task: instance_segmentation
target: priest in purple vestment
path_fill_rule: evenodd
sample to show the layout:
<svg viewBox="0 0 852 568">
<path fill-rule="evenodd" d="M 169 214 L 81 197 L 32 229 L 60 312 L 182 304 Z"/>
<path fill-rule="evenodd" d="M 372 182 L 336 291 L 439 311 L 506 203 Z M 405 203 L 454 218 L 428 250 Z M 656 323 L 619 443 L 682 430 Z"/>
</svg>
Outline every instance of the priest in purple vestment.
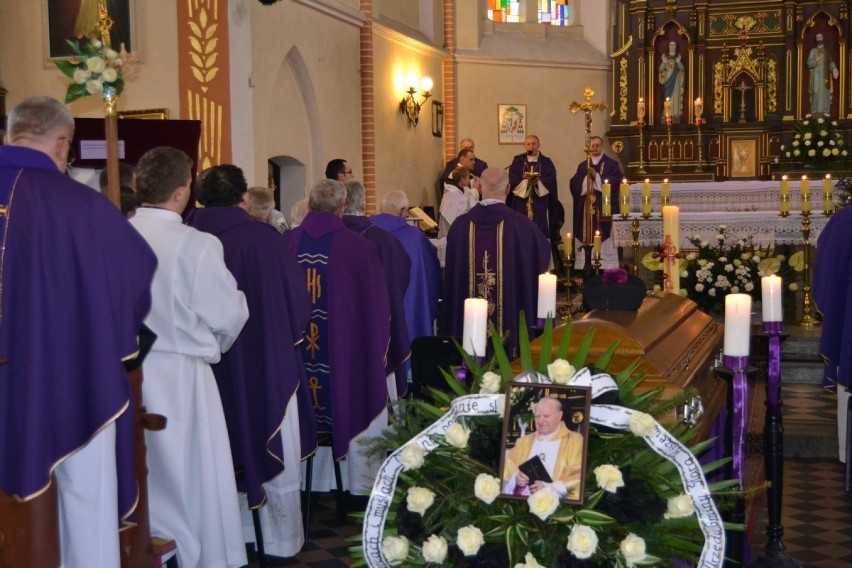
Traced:
<svg viewBox="0 0 852 568">
<path fill-rule="evenodd" d="M 441 269 L 436 249 L 421 230 L 407 223 L 405 217 L 408 212 L 409 202 L 407 195 L 403 191 L 395 190 L 385 195 L 382 201 L 381 213 L 370 217 L 373 223 L 389 232 L 401 242 L 411 260 L 411 276 L 404 298 L 404 303 L 409 336 L 412 341 L 418 337 L 433 335 L 441 287 Z"/>
<path fill-rule="evenodd" d="M 527 135 L 524 142 L 526 153 L 515 157 L 509 169 L 510 192 L 506 199 L 506 204 L 512 209 L 531 219 L 539 228 L 545 238 L 559 240 L 558 233 L 564 218 L 558 197 L 557 174 L 553 161 L 539 151 L 540 145 L 539 138 L 534 135 Z"/>
<path fill-rule="evenodd" d="M 583 227 L 583 215 L 587 198 L 591 190 L 595 196 L 593 227 L 601 232 L 601 236 L 604 241 L 610 237 L 612 226 L 611 222 L 601 222 L 602 208 L 602 195 L 601 190 L 603 180 L 609 180 L 612 189 L 611 201 L 616 207 L 619 202 L 619 189 L 622 178 L 622 174 L 618 162 L 603 153 L 603 142 L 600 136 L 593 136 L 590 140 L 590 158 L 591 168 L 586 160 L 582 161 L 570 181 L 570 188 L 573 199 L 573 228 L 576 241 L 591 244 L 593 235 L 585 235 Z"/>
<path fill-rule="evenodd" d="M 409 336 L 404 303 L 404 297 L 409 284 L 411 273 L 411 260 L 399 240 L 383 229 L 375 225 L 365 216 L 366 202 L 365 188 L 360 181 L 347 181 L 345 187 L 347 192 L 346 207 L 343 217 L 343 221 L 347 228 L 364 237 L 374 245 L 384 268 L 387 283 L 391 314 L 391 330 L 390 343 L 385 367 L 387 375 L 395 374 L 396 382 L 396 392 L 391 394 L 393 398 L 402 398 L 407 390 L 407 375 L 405 365 L 409 361 L 411 353 Z"/>
<path fill-rule="evenodd" d="M 845 453 L 847 404 L 852 388 L 852 207 L 847 206 L 833 215 L 818 238 L 813 291 L 813 299 L 823 317 L 820 345 L 820 354 L 825 362 L 825 384 L 836 387 L 838 403 L 838 428 L 840 461 L 845 463 L 850 457 Z"/>
<path fill-rule="evenodd" d="M 443 334 L 460 336 L 463 330 L 463 306 L 465 298 L 478 297 L 487 299 L 489 317 L 501 335 L 509 332 L 505 347 L 511 359 L 518 356 L 518 340 L 519 314 L 523 310 L 527 322 L 533 323 L 536 317 L 538 286 L 538 275 L 547 271 L 550 260 L 550 249 L 547 239 L 531 220 L 509 208 L 503 201 L 509 189 L 508 175 L 503 169 L 487 168 L 481 179 L 483 200 L 468 212 L 458 217 L 450 230 L 447 241 L 444 295 L 440 329 Z"/>
<path fill-rule="evenodd" d="M 10 112 L 5 143 L 0 149 L 0 267 L 0 357 L 8 361 L 0 367 L 0 489 L 25 502 L 40 495 L 51 482 L 51 472 L 56 473 L 60 511 L 61 554 L 64 565 L 118 565 L 118 523 L 128 520 L 136 505 L 134 404 L 122 360 L 133 358 L 138 352 L 137 334 L 151 304 L 150 286 L 157 262 L 152 250 L 107 198 L 65 176 L 68 152 L 74 132 L 74 119 L 65 107 L 53 99 L 39 97 L 24 100 Z"/>
<path fill-rule="evenodd" d="M 350 442 L 367 428 L 386 409 L 388 394 L 385 366 L 390 337 L 390 305 L 384 269 L 372 244 L 346 227 L 342 219 L 347 191 L 339 181 L 324 179 L 317 182 L 311 190 L 309 201 L 310 210 L 299 227 L 285 232 L 282 238 L 303 269 L 306 287 L 311 297 L 312 310 L 308 334 L 302 347 L 318 432 L 331 432 L 333 436 L 333 458 L 339 460 L 350 454 Z"/>
<path fill-rule="evenodd" d="M 226 266 L 236 280 L 238 288 L 245 294 L 250 316 L 233 345 L 212 368 L 221 394 L 235 468 L 243 472 L 243 486 L 251 508 L 262 507 L 267 497 L 263 485 L 279 475 L 287 465 L 282 454 L 281 430 L 289 402 L 295 395 L 299 402 L 301 457 L 307 457 L 316 450 L 316 442 L 310 394 L 306 379 L 300 346 L 310 315 L 310 300 L 304 285 L 304 275 L 293 254 L 286 248 L 279 233 L 268 223 L 254 221 L 248 212 L 250 205 L 246 180 L 241 169 L 232 165 L 218 165 L 208 170 L 198 191 L 198 198 L 204 208 L 194 210 L 188 220 L 189 225 L 215 236 L 222 242 Z"/>
</svg>

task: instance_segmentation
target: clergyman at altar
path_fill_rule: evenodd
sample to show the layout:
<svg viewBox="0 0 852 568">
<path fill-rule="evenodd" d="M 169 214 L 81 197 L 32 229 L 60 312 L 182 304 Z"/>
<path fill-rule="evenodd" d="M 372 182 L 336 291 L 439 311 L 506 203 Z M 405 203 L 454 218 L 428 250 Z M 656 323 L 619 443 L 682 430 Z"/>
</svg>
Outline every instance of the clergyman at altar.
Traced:
<svg viewBox="0 0 852 568">
<path fill-rule="evenodd" d="M 618 162 L 604 153 L 602 137 L 594 136 L 590 138 L 590 160 L 585 160 L 579 163 L 576 172 L 569 182 L 573 200 L 573 217 L 574 241 L 578 247 L 575 256 L 577 268 L 582 268 L 584 264 L 582 243 L 592 245 L 592 235 L 585 235 L 583 220 L 587 201 L 590 191 L 594 192 L 595 200 L 592 226 L 601 233 L 602 242 L 601 253 L 601 269 L 619 268 L 617 250 L 611 235 L 612 231 L 612 221 L 602 222 L 602 182 L 608 179 L 612 189 L 611 203 L 615 204 L 619 203 L 619 188 L 622 178 L 622 173 Z"/>
</svg>

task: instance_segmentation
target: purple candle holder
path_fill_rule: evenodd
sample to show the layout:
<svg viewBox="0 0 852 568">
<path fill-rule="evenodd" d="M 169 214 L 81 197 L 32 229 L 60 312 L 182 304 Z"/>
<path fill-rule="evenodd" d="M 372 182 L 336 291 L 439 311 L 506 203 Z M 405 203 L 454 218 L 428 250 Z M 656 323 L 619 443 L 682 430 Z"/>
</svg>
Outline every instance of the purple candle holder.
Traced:
<svg viewBox="0 0 852 568">
<path fill-rule="evenodd" d="M 739 480 L 741 488 L 744 484 L 746 453 L 747 415 L 748 389 L 745 370 L 749 367 L 749 356 L 734 356 L 724 355 L 724 366 L 731 370 L 733 375 L 733 422 L 731 430 L 732 434 L 733 475 Z"/>
<path fill-rule="evenodd" d="M 782 321 L 771 321 L 769 322 L 764 322 L 764 330 L 769 337 L 768 377 L 767 390 L 767 405 L 770 412 L 776 415 L 779 410 L 780 404 L 780 360 Z"/>
</svg>

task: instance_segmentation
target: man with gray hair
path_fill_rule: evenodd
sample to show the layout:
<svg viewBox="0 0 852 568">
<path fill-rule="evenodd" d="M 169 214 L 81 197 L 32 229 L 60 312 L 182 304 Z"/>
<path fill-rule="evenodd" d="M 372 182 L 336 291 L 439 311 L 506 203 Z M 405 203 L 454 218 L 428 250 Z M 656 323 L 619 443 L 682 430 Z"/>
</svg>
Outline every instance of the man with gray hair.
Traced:
<svg viewBox="0 0 852 568">
<path fill-rule="evenodd" d="M 4 146 L 0 147 L 0 233 L 5 254 L 0 255 L 0 357 L 7 360 L 0 368 L 0 489 L 22 502 L 34 500 L 47 490 L 55 473 L 58 504 L 58 528 L 61 566 L 120 566 L 118 529 L 132 519 L 139 498 L 134 464 L 135 454 L 134 411 L 128 380 L 122 362 L 139 355 L 138 331 L 151 305 L 150 285 L 158 262 L 151 249 L 107 198 L 64 175 L 75 124 L 71 113 L 57 101 L 44 96 L 23 100 L 10 112 Z M 55 534 L 55 525 L 44 528 Z"/>
<path fill-rule="evenodd" d="M 505 169 L 489 168 L 484 171 L 481 179 L 482 201 L 466 213 L 458 217 L 450 229 L 447 239 L 444 297 L 440 328 L 442 334 L 460 336 L 463 330 L 463 305 L 466 298 L 479 297 L 487 300 L 489 317 L 502 337 L 507 331 L 506 350 L 510 360 L 518 356 L 518 329 L 520 312 L 524 311 L 528 325 L 534 324 L 537 305 L 538 275 L 547 271 L 550 253 L 548 241 L 533 221 L 509 208 L 504 201 L 509 189 L 509 178 Z"/>
<path fill-rule="evenodd" d="M 365 238 L 373 244 L 385 271 L 391 312 L 391 336 L 385 366 L 389 381 L 389 390 L 392 399 L 403 397 L 407 389 L 407 374 L 404 366 L 411 356 L 410 343 L 403 300 L 409 284 L 411 269 L 411 261 L 400 241 L 383 229 L 374 225 L 365 215 L 366 193 L 363 184 L 358 181 L 345 182 L 347 193 L 346 210 L 342 220 L 347 228 Z M 390 380 L 392 375 L 396 377 L 395 381 Z"/>
<path fill-rule="evenodd" d="M 309 211 L 300 226 L 285 233 L 283 237 L 288 249 L 294 253 L 303 270 L 312 308 L 306 339 L 301 345 L 312 399 L 318 434 L 331 434 L 333 438 L 332 454 L 335 460 L 346 459 L 350 490 L 368 492 L 381 462 L 380 458 L 367 458 L 363 447 L 358 446 L 358 438 L 378 435 L 387 422 L 388 387 L 385 370 L 385 360 L 390 338 L 390 304 L 384 271 L 374 246 L 362 237 L 347 229 L 341 217 L 345 209 L 346 189 L 337 180 L 323 179 L 314 184 L 309 197 Z"/>
<path fill-rule="evenodd" d="M 405 292 L 404 303 L 409 338 L 413 341 L 417 337 L 433 335 L 433 327 L 436 316 L 441 285 L 441 271 L 436 249 L 421 230 L 408 224 L 405 219 L 409 208 L 409 200 L 404 191 L 394 190 L 385 195 L 382 201 L 381 213 L 369 218 L 375 225 L 387 231 L 399 240 L 411 260 L 409 285 Z"/>
</svg>

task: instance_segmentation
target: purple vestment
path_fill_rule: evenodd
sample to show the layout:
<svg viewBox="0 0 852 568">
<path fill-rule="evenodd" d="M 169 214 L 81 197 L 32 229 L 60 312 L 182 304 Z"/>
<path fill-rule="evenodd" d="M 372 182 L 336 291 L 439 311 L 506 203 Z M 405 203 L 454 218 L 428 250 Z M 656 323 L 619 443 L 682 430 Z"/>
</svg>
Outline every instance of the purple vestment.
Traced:
<svg viewBox="0 0 852 568">
<path fill-rule="evenodd" d="M 327 313 L 311 312 L 311 324 L 321 327 L 317 320 L 325 319 L 329 350 L 312 349 L 318 338 L 308 336 L 305 343 L 305 362 L 309 383 L 312 384 L 311 369 L 319 365 L 327 366 L 330 377 L 333 425 L 333 457 L 340 460 L 347 454 L 351 440 L 366 429 L 385 408 L 388 401 L 385 362 L 390 336 L 390 307 L 384 270 L 372 244 L 362 237 L 347 229 L 340 217 L 324 212 L 309 212 L 300 226 L 285 233 L 282 238 L 305 272 L 305 284 L 316 306 L 322 295 L 327 301 Z M 319 282 L 311 278 L 316 264 L 325 264 L 327 279 Z M 327 246 L 323 252 L 312 252 Z"/>
<path fill-rule="evenodd" d="M 818 251 L 815 268 L 813 294 L 813 299 L 823 316 L 822 330 L 820 344 L 820 353 L 826 362 L 825 379 L 826 384 L 840 384 L 848 389 L 852 388 L 852 207 L 847 206 L 833 215 L 820 235 L 817 244 Z"/>
<path fill-rule="evenodd" d="M 408 224 L 402 217 L 383 213 L 370 217 L 373 223 L 389 232 L 401 242 L 411 260 L 411 276 L 404 298 L 404 303 L 409 336 L 412 341 L 417 337 L 434 335 L 433 327 L 436 316 L 441 285 L 441 270 L 436 249 L 421 230 Z"/>
<path fill-rule="evenodd" d="M 445 168 L 440 177 L 440 183 L 443 184 L 447 182 L 452 171 L 458 167 L 460 167 L 457 157 L 447 161 Z M 475 158 L 473 170 L 472 172 L 474 176 L 481 177 L 482 173 L 488 166 L 487 162 L 478 158 Z"/>
<path fill-rule="evenodd" d="M 250 316 L 233 345 L 212 368 L 216 378 L 228 427 L 232 456 L 236 467 L 242 469 L 250 508 L 261 506 L 266 498 L 262 485 L 279 475 L 284 469 L 280 431 L 290 399 L 297 394 L 302 458 L 312 454 L 317 447 L 310 393 L 307 383 L 299 343 L 307 326 L 310 315 L 310 300 L 304 285 L 304 274 L 294 256 L 285 246 L 280 235 L 271 225 L 254 221 L 246 211 L 238 207 L 212 207 L 194 210 L 188 223 L 198 230 L 214 234 L 223 244 L 225 264 L 236 280 L 239 289 L 245 294 Z"/>
<path fill-rule="evenodd" d="M 509 168 L 510 190 L 506 202 L 509 207 L 532 220 L 539 228 L 544 236 L 549 239 L 558 232 L 564 219 L 558 198 L 557 175 L 554 163 L 540 152 L 536 162 L 528 161 L 528 155 L 515 158 Z M 513 192 L 522 181 L 525 175 L 531 172 L 538 173 L 538 181 L 549 191 L 548 195 L 541 197 L 532 190 L 527 198 L 518 197 Z M 532 216 L 529 215 L 528 200 L 532 200 Z"/>
<path fill-rule="evenodd" d="M 0 488 L 24 500 L 34 498 L 48 486 L 52 469 L 71 453 L 85 445 L 102 427 L 115 420 L 119 518 L 125 521 L 136 506 L 134 404 L 122 361 L 138 352 L 137 334 L 151 304 L 150 287 L 157 260 L 149 246 L 105 197 L 61 174 L 47 155 L 25 147 L 0 146 L 0 206 L 2 248 L 2 301 L 0 309 L 0 356 L 9 361 L 0 367 Z"/>
<path fill-rule="evenodd" d="M 395 373 L 398 397 L 402 397 L 407 390 L 407 378 L 404 365 L 410 359 L 411 351 L 404 302 L 405 291 L 408 287 L 411 273 L 411 260 L 399 240 L 383 229 L 374 225 L 366 216 L 343 215 L 343 221 L 347 228 L 364 237 L 374 245 L 384 270 L 387 283 L 391 315 L 391 334 L 385 369 L 387 374 Z"/>
<path fill-rule="evenodd" d="M 494 203 L 489 205 L 478 205 L 456 219 L 449 232 L 447 240 L 444 297 L 440 328 L 442 334 L 460 336 L 463 330 L 463 307 L 465 298 L 480 297 L 488 300 L 489 317 L 501 334 L 510 333 L 505 346 L 511 359 L 517 358 L 519 314 L 523 310 L 529 326 L 535 323 L 537 311 L 538 275 L 547 271 L 550 259 L 550 248 L 548 242 L 532 221 L 508 208 L 504 203 Z"/>
<path fill-rule="evenodd" d="M 576 239 L 585 243 L 583 231 L 583 213 L 587 196 L 581 194 L 587 182 L 587 161 L 579 163 L 576 173 L 570 180 L 570 188 L 573 198 L 573 228 Z M 592 164 L 592 168 L 601 175 L 601 184 L 607 178 L 611 185 L 611 202 L 613 206 L 612 211 L 615 211 L 620 202 L 619 191 L 622 175 L 618 162 L 604 154 L 597 165 Z M 597 225 L 604 240 L 610 237 L 612 222 L 602 222 Z M 595 207 L 598 220 L 602 214 L 602 195 L 600 191 L 596 191 Z"/>
</svg>

